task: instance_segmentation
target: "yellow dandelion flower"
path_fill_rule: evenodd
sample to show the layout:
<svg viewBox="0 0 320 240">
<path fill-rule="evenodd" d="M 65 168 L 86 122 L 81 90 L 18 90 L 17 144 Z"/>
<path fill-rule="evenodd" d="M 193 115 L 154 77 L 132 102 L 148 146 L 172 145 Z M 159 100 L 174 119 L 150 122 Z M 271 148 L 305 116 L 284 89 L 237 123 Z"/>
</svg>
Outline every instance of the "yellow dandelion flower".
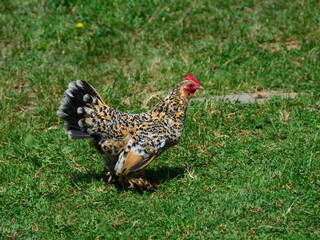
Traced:
<svg viewBox="0 0 320 240">
<path fill-rule="evenodd" d="M 81 23 L 77 23 L 76 26 L 78 28 L 83 28 L 85 26 Z"/>
</svg>

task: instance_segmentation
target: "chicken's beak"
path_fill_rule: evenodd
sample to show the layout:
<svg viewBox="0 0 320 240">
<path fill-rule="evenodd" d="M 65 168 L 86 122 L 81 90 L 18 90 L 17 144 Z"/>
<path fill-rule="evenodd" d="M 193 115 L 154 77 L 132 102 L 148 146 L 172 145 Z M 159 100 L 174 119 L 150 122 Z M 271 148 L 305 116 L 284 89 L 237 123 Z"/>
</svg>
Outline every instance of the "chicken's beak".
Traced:
<svg viewBox="0 0 320 240">
<path fill-rule="evenodd" d="M 203 90 L 204 89 L 200 84 L 199 86 L 198 84 L 197 89 Z"/>
</svg>

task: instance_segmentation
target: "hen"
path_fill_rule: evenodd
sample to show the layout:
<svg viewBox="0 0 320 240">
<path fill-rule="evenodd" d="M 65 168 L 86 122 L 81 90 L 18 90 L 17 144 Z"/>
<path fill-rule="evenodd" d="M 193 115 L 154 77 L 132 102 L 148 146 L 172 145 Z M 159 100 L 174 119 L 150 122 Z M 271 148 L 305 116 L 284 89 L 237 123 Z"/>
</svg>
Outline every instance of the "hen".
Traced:
<svg viewBox="0 0 320 240">
<path fill-rule="evenodd" d="M 68 88 L 65 92 L 58 111 L 57 115 L 65 121 L 65 125 L 69 138 L 74 139 L 83 139 L 92 138 L 95 144 L 105 156 L 105 163 L 108 170 L 109 182 L 113 181 L 115 176 L 118 176 L 119 182 L 130 184 L 130 188 L 136 186 L 152 190 L 154 186 L 142 177 L 143 169 L 166 149 L 176 144 L 182 135 L 185 117 L 190 95 L 194 95 L 197 89 L 202 88 L 199 81 L 192 75 L 185 75 L 185 79 L 174 87 L 164 99 L 159 102 L 147 113 L 133 114 L 121 112 L 114 109 L 105 104 L 100 96 L 95 89 L 86 82 L 78 80 L 69 84 Z"/>
</svg>

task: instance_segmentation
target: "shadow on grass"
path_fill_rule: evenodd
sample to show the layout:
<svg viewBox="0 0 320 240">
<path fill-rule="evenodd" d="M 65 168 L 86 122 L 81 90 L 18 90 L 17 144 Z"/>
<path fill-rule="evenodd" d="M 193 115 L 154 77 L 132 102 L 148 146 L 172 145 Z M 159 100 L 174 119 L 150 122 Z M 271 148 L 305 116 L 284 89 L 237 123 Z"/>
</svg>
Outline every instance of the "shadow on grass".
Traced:
<svg viewBox="0 0 320 240">
<path fill-rule="evenodd" d="M 146 179 L 152 183 L 160 187 L 168 182 L 172 179 L 179 178 L 183 177 L 185 171 L 185 167 L 161 167 L 157 169 L 147 169 L 145 172 Z M 105 171 L 98 172 L 89 171 L 85 173 L 73 173 L 72 176 L 74 184 L 83 183 L 90 183 L 94 181 L 99 181 L 103 180 L 107 185 L 109 185 L 107 176 Z M 116 181 L 114 184 L 118 191 L 132 191 L 140 193 L 147 191 L 138 187 L 134 189 L 129 189 L 127 185 L 121 184 Z"/>
<path fill-rule="evenodd" d="M 164 184 L 172 179 L 177 178 L 182 178 L 185 171 L 185 168 L 183 167 L 161 167 L 157 169 L 148 169 L 145 171 L 146 177 L 146 179 L 155 184 Z"/>
</svg>

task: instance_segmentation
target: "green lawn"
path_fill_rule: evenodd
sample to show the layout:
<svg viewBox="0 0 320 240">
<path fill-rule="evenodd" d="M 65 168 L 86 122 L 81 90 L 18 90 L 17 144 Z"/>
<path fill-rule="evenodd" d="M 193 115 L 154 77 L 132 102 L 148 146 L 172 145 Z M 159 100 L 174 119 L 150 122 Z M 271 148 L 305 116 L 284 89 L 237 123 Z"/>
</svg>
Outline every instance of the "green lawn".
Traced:
<svg viewBox="0 0 320 240">
<path fill-rule="evenodd" d="M 121 1 L 73 0 L 19 0 L 2 0 L 0 4 L 0 230 L 0 239 L 320 239 L 320 73 L 319 69 L 320 47 L 320 1 L 282 0 L 257 1 L 251 0 L 148 1 L 142 0 Z M 177 146 L 165 152 L 147 168 L 148 179 L 161 185 L 159 190 L 151 193 L 105 184 L 103 158 L 90 146 L 89 141 L 73 141 L 68 139 L 63 129 L 63 123 L 56 115 L 60 100 L 69 82 L 79 79 L 88 81 L 99 91 L 108 104 L 120 110 L 135 113 L 146 111 L 178 82 L 186 72 L 196 75 L 206 90 L 196 95 L 202 97 L 213 95 L 248 92 L 263 90 L 294 91 L 302 94 L 294 99 L 275 98 L 264 104 L 246 104 L 217 102 L 210 100 L 202 102 L 192 101 L 189 106 L 183 138 Z"/>
</svg>

